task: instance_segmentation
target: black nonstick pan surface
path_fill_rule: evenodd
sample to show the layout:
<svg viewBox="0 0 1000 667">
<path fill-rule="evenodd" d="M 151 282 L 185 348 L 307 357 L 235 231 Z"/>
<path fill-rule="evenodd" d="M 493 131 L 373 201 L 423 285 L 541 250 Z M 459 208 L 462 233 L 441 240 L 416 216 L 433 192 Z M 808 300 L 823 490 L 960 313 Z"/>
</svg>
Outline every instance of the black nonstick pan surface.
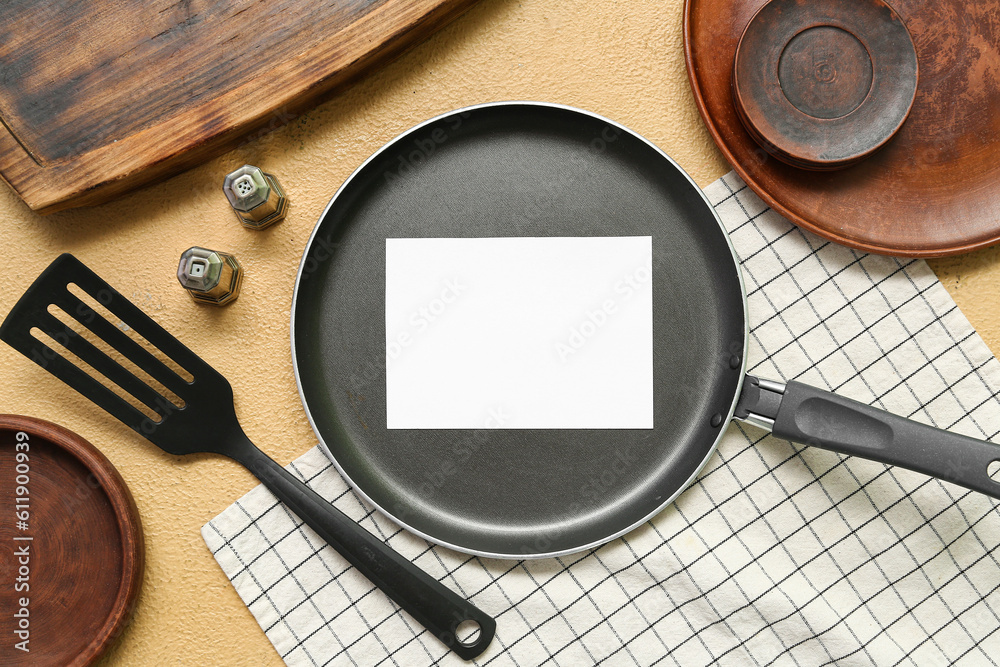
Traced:
<svg viewBox="0 0 1000 667">
<path fill-rule="evenodd" d="M 661 150 L 626 128 L 591 113 L 554 105 L 516 102 L 482 105 L 440 116 L 397 137 L 356 170 L 327 206 L 304 252 L 292 310 L 292 348 L 298 383 L 306 410 L 323 447 L 356 490 L 400 525 L 439 544 L 479 555 L 516 558 L 554 556 L 593 547 L 630 531 L 672 502 L 708 461 L 733 415 L 785 438 L 916 469 L 996 496 L 1000 488 L 987 474 L 987 465 L 1000 456 L 997 446 L 941 432 L 798 383 L 781 384 L 746 376 L 744 350 L 748 334 L 745 293 L 737 261 L 724 228 L 698 186 Z M 629 430 L 538 429 L 403 430 L 386 428 L 385 247 L 388 238 L 652 236 L 654 428 Z"/>
</svg>

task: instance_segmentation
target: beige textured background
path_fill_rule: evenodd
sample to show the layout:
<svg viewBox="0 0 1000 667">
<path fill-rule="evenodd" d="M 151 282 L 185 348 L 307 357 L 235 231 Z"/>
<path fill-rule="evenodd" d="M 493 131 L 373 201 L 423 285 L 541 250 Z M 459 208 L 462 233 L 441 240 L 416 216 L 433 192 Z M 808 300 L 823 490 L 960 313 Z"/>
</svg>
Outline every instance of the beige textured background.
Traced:
<svg viewBox="0 0 1000 667">
<path fill-rule="evenodd" d="M 103 206 L 42 217 L 32 213 L 6 188 L 0 187 L 0 221 L 6 261 L 0 264 L 0 314 L 5 315 L 26 286 L 59 252 L 72 251 L 231 380 L 239 417 L 250 438 L 283 465 L 315 444 L 296 391 L 289 351 L 289 307 L 302 248 L 325 203 L 350 172 L 378 147 L 413 124 L 456 107 L 495 100 L 534 99 L 574 105 L 603 114 L 645 135 L 674 157 L 703 187 L 728 170 L 699 119 L 686 77 L 681 36 L 682 0 L 587 3 L 583 0 L 483 0 L 469 13 L 393 64 L 289 124 L 196 169 Z M 228 460 L 210 456 L 170 457 L 137 436 L 5 345 L 0 351 L 0 411 L 51 419 L 77 432 L 104 451 L 132 488 L 144 525 L 147 543 L 147 570 L 137 612 L 130 627 L 101 664 L 150 665 L 280 664 L 279 658 L 216 564 L 200 538 L 200 527 L 255 484 L 249 473 Z M 1000 317 L 994 307 L 1000 290 L 1000 250 L 932 262 L 932 266 L 994 352 L 1000 350 Z M 234 252 L 246 268 L 246 279 L 239 301 L 225 309 L 196 306 L 177 284 L 174 275 L 179 254 L 192 244 Z M 287 220 L 259 234 L 243 229 L 233 217 L 219 186 L 225 174 L 248 161 L 278 176 L 292 203 Z"/>
</svg>

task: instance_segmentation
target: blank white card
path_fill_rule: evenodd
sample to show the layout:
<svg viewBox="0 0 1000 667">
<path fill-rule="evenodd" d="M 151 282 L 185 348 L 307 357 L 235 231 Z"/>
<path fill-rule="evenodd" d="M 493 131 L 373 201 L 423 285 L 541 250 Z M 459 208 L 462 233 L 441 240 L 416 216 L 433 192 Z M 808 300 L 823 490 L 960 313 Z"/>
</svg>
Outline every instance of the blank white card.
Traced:
<svg viewBox="0 0 1000 667">
<path fill-rule="evenodd" d="M 386 359 L 387 427 L 391 429 L 574 429 L 653 428 L 652 240 L 648 237 L 448 238 L 386 239 Z"/>
</svg>

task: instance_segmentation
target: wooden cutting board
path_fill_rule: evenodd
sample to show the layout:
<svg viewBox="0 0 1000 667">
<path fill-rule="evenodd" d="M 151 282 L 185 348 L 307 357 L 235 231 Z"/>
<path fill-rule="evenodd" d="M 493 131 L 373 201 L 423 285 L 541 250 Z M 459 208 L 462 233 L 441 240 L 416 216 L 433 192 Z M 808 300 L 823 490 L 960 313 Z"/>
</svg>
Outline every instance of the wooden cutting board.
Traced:
<svg viewBox="0 0 1000 667">
<path fill-rule="evenodd" d="M 227 150 L 250 132 L 284 123 L 281 119 L 318 101 L 318 97 L 398 55 L 467 9 L 475 0 L 229 0 L 87 0 L 7 0 L 0 4 L 0 121 L 0 175 L 32 209 L 45 213 L 76 206 L 97 204 L 139 186 L 180 171 Z"/>
</svg>

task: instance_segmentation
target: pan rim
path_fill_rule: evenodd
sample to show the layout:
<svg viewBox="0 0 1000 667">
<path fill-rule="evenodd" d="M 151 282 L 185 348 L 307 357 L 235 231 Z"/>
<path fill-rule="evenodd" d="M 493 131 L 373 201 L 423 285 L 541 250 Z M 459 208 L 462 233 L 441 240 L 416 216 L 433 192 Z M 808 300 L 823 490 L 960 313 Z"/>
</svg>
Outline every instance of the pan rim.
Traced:
<svg viewBox="0 0 1000 667">
<path fill-rule="evenodd" d="M 624 125 L 593 112 L 563 104 L 525 100 L 511 100 L 482 103 L 451 110 L 428 119 L 409 128 L 395 136 L 375 151 L 352 172 L 336 191 L 321 213 L 305 245 L 297 272 L 290 313 L 290 338 L 293 370 L 300 399 L 308 420 L 322 450 L 350 487 L 384 516 L 405 530 L 434 544 L 474 556 L 510 560 L 530 560 L 570 555 L 593 549 L 610 542 L 636 529 L 664 510 L 689 488 L 714 455 L 733 418 L 746 376 L 749 329 L 747 294 L 740 261 L 728 232 L 703 190 L 675 160 L 648 139 Z M 296 319 L 299 294 L 307 260 L 321 226 L 330 210 L 358 175 L 373 161 L 411 135 L 434 123 L 456 115 L 483 109 L 524 106 L 565 111 L 586 116 L 622 130 L 651 148 L 671 165 L 698 193 L 722 233 L 730 252 L 739 284 L 743 317 L 743 350 L 736 387 L 726 416 L 719 428 L 719 433 L 689 478 L 670 496 L 645 516 L 622 529 L 592 542 L 557 551 L 533 553 L 511 553 L 482 551 L 458 545 L 428 534 L 408 524 L 371 498 L 344 469 L 326 442 L 311 412 L 300 373 L 296 345 Z"/>
</svg>

